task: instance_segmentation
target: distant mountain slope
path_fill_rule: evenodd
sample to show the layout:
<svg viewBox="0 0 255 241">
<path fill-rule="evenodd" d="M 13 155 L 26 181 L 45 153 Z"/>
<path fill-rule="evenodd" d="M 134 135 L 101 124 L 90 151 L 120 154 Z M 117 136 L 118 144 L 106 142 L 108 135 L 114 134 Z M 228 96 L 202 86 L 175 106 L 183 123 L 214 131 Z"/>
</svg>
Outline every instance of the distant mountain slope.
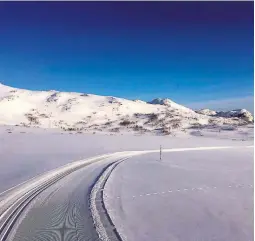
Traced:
<svg viewBox="0 0 255 241">
<path fill-rule="evenodd" d="M 180 130 L 184 131 L 188 128 L 202 127 L 206 125 L 215 125 L 220 126 L 224 124 L 237 125 L 244 125 L 253 120 L 245 117 L 247 115 L 231 115 L 226 112 L 219 114 L 212 112 L 197 112 L 176 103 L 168 99 L 156 99 L 148 103 L 138 100 L 130 100 L 108 96 L 100 96 L 91 94 L 53 91 L 33 91 L 14 88 L 0 84 L 0 124 L 35 126 L 46 128 L 61 128 L 67 130 L 89 131 L 91 130 L 113 132 L 125 131 L 161 133 L 168 134 L 176 130 Z"/>
<path fill-rule="evenodd" d="M 247 122 L 251 122 L 253 121 L 253 117 L 251 113 L 245 109 L 239 109 L 228 111 L 215 111 L 207 109 L 202 109 L 198 111 L 195 111 L 200 114 L 211 116 L 219 117 L 232 118 L 236 118 L 234 117 L 240 118 L 247 121 Z"/>
</svg>

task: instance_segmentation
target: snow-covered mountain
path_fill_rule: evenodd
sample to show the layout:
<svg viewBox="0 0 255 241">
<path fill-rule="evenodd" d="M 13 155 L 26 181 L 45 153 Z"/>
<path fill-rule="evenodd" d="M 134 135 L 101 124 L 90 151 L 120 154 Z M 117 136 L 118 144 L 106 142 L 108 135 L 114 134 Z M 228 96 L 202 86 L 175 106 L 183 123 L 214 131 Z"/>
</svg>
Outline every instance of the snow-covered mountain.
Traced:
<svg viewBox="0 0 255 241">
<path fill-rule="evenodd" d="M 214 116 L 218 113 L 216 111 L 208 109 L 202 109 L 195 111 L 200 114 L 211 116 Z"/>
<path fill-rule="evenodd" d="M 197 113 L 210 116 L 222 117 L 229 118 L 233 118 L 235 117 L 240 118 L 247 121 L 247 122 L 251 122 L 253 121 L 253 117 L 251 113 L 245 109 L 239 109 L 228 111 L 217 111 L 219 112 L 212 110 L 206 109 L 203 109 L 196 111 Z"/>
<path fill-rule="evenodd" d="M 14 88 L 0 84 L 0 124 L 34 126 L 46 128 L 61 128 L 67 130 L 120 132 L 121 131 L 147 132 L 163 133 L 167 134 L 177 130 L 184 130 L 190 128 L 202 127 L 208 125 L 221 125 L 225 124 L 236 125 L 245 125 L 253 120 L 247 117 L 247 111 L 242 115 L 218 114 L 218 112 L 210 112 L 209 114 L 204 112 L 197 112 L 178 104 L 168 99 L 156 99 L 147 103 L 140 100 L 130 100 L 108 96 L 101 96 L 84 93 L 63 92 L 55 91 L 33 91 Z"/>
</svg>

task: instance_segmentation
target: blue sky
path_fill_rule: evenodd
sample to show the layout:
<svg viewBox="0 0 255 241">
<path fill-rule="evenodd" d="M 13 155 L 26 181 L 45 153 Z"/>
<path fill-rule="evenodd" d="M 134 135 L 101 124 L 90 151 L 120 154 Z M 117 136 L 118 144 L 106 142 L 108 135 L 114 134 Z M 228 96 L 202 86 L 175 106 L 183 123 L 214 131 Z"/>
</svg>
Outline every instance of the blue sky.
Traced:
<svg viewBox="0 0 255 241">
<path fill-rule="evenodd" d="M 92 93 L 102 95 L 111 95 L 127 98 L 148 100 L 158 97 L 169 98 L 180 103 L 192 106 L 210 103 L 217 108 L 227 105 L 226 101 L 230 100 L 234 108 L 244 107 L 249 109 L 253 107 L 253 2 L 22 2 L 0 2 L 0 82 L 11 86 L 36 90 L 40 89 L 45 90 L 51 89 Z M 248 107 L 247 98 L 251 100 Z"/>
</svg>

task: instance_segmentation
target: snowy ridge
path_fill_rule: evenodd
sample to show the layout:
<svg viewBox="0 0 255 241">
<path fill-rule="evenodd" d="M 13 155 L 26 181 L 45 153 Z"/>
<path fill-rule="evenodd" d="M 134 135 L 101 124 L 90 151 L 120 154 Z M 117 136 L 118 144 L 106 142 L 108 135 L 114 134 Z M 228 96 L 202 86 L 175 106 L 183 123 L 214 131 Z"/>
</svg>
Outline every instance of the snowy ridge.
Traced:
<svg viewBox="0 0 255 241">
<path fill-rule="evenodd" d="M 46 128 L 59 128 L 70 131 L 77 131 L 84 132 L 89 131 L 150 133 L 171 134 L 177 131 L 181 131 L 185 132 L 187 129 L 201 127 L 209 125 L 217 126 L 226 125 L 244 125 L 253 121 L 253 117 L 248 111 L 244 110 L 220 113 L 208 112 L 197 112 L 176 103 L 169 99 L 155 99 L 149 103 L 139 100 L 130 100 L 108 96 L 100 96 L 91 94 L 83 93 L 51 91 L 33 91 L 14 88 L 0 84 L 0 124 L 11 125 L 32 126 Z"/>
<path fill-rule="evenodd" d="M 111 173 L 118 164 L 129 158 L 125 158 L 114 162 L 115 163 L 109 165 L 106 169 L 101 175 L 93 187 L 90 196 L 90 209 L 94 225 L 98 234 L 99 238 L 103 241 L 109 241 L 120 240 L 124 241 L 125 239 L 126 238 L 120 236 L 120 235 L 117 231 L 113 225 L 113 227 L 109 229 L 109 226 L 112 226 L 112 221 L 109 215 L 108 211 L 105 206 L 105 199 L 106 197 L 103 190 L 106 182 Z M 109 218 L 110 220 L 106 218 L 105 220 L 105 216 Z"/>
<path fill-rule="evenodd" d="M 106 169 L 106 170 L 100 177 L 92 189 L 90 196 L 90 208 L 92 216 L 93 221 L 100 240 L 106 241 L 110 241 L 105 228 L 101 220 L 100 216 L 99 211 L 97 208 L 96 201 L 96 197 L 98 193 L 99 192 L 103 182 L 108 175 L 111 171 L 111 166 Z"/>
</svg>

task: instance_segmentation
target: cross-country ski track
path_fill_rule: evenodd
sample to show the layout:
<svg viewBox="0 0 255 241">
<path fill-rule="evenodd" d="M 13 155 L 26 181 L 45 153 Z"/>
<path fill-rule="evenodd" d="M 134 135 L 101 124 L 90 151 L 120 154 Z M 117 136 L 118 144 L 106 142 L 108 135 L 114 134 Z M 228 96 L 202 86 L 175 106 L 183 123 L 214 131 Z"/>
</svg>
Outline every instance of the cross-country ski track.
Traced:
<svg viewBox="0 0 255 241">
<path fill-rule="evenodd" d="M 7 190 L 0 194 L 0 241 L 11 240 L 27 241 L 40 240 L 44 241 L 49 240 L 60 241 L 81 240 L 119 240 L 123 239 L 115 228 L 104 204 L 103 198 L 104 186 L 107 179 L 116 165 L 135 156 L 146 154 L 159 152 L 159 150 L 145 150 L 141 151 L 128 151 L 112 153 L 93 157 L 83 160 L 72 162 L 64 166 L 42 174 Z M 184 152 L 199 151 L 253 148 L 253 146 L 216 146 L 212 147 L 177 148 L 169 149 L 163 149 L 163 153 L 170 152 Z"/>
</svg>

